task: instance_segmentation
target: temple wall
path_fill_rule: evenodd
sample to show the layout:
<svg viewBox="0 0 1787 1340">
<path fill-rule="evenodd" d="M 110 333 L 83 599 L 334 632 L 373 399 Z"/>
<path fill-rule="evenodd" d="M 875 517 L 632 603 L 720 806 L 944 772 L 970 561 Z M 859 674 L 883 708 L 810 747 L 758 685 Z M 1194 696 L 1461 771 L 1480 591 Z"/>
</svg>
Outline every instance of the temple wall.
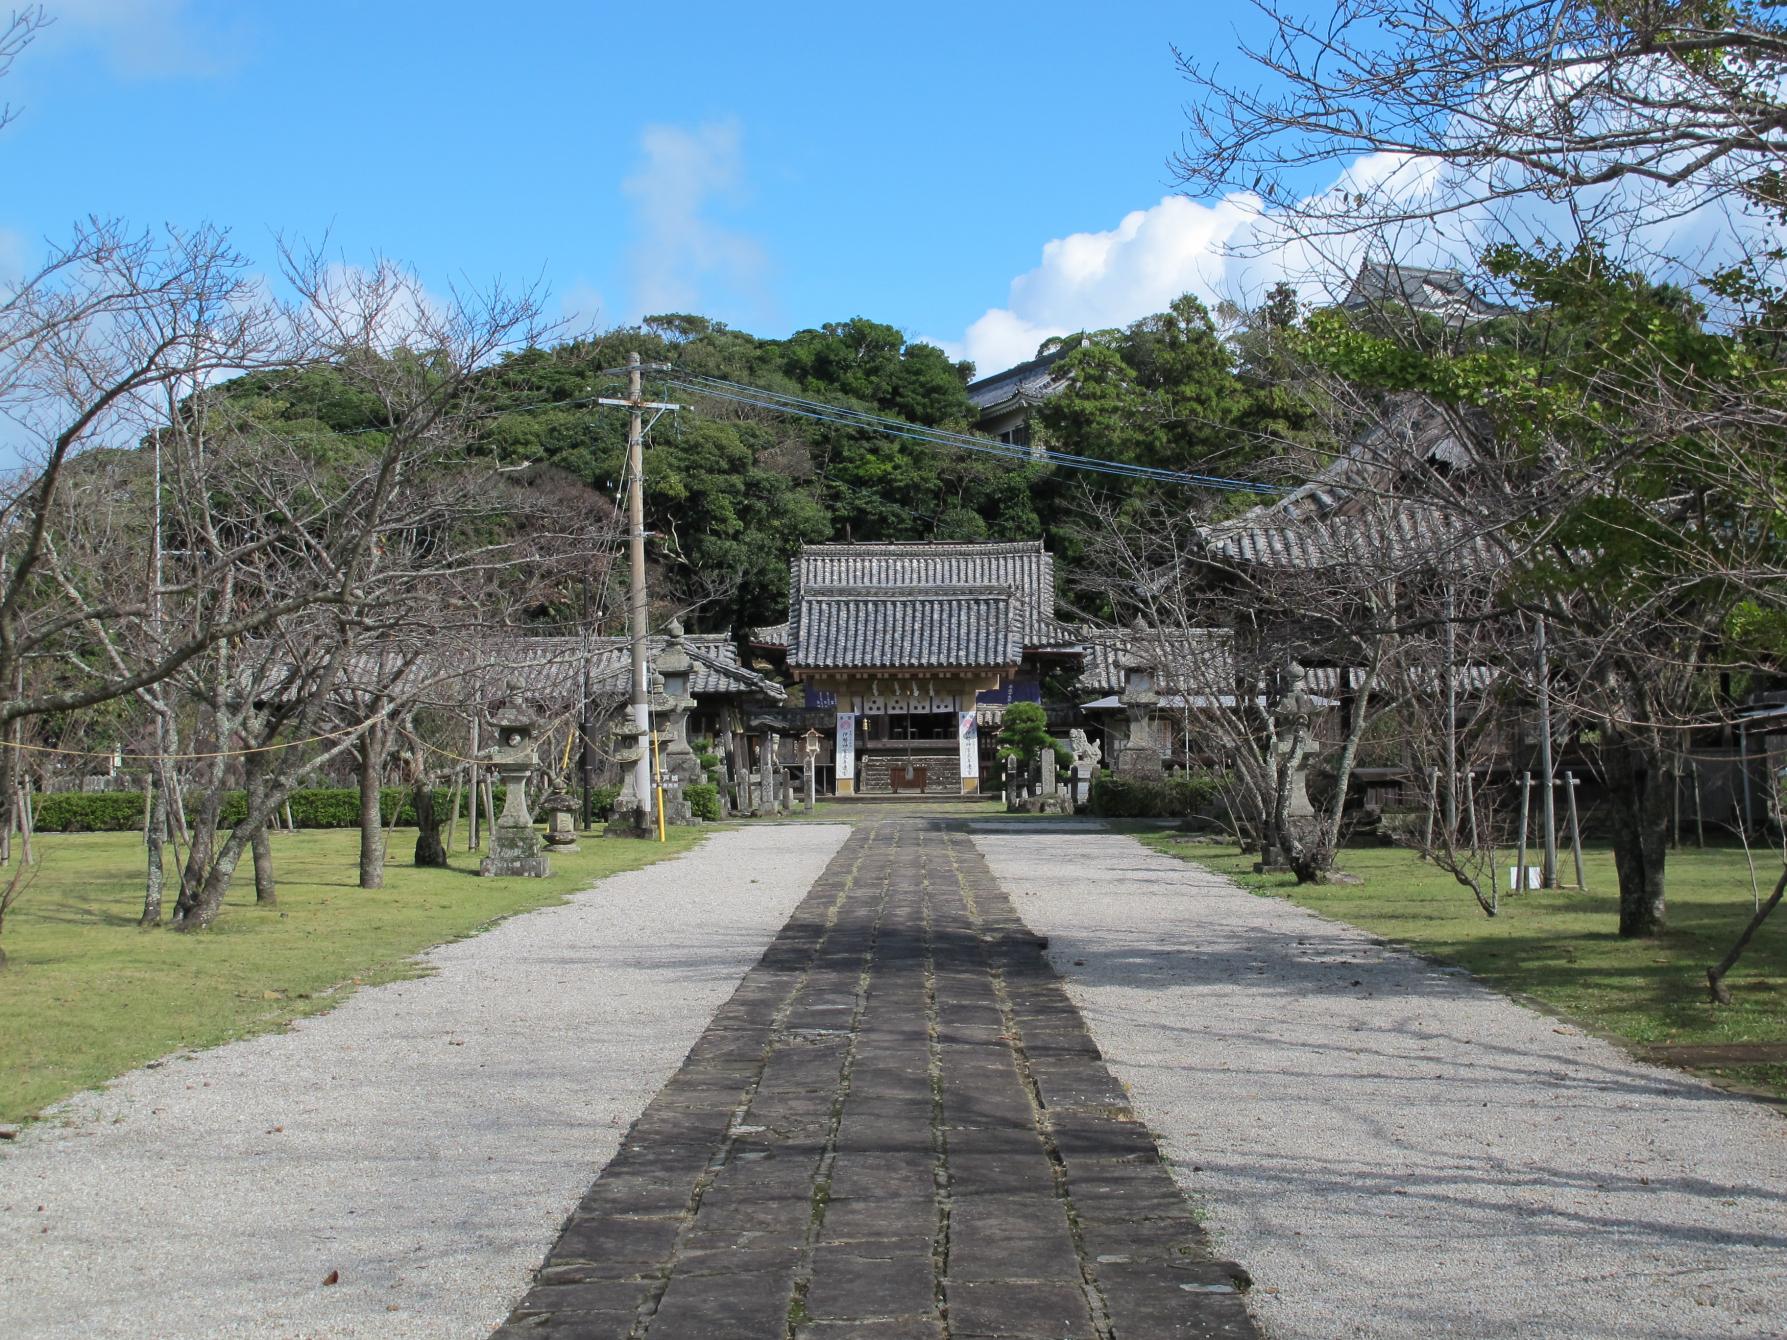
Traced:
<svg viewBox="0 0 1787 1340">
<path fill-rule="evenodd" d="M 856 794 L 891 794 L 895 792 L 894 774 L 899 775 L 899 792 L 918 791 L 916 781 L 906 782 L 908 766 L 924 771 L 923 794 L 962 794 L 963 788 L 959 757 L 952 751 L 933 754 L 915 754 L 909 761 L 904 754 L 866 754 L 859 759 Z"/>
</svg>

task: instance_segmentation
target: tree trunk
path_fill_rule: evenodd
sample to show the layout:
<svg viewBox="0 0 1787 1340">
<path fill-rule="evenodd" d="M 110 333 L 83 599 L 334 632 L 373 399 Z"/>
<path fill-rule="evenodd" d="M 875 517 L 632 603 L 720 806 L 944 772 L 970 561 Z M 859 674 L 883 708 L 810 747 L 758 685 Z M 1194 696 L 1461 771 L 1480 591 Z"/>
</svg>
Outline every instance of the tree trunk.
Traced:
<svg viewBox="0 0 1787 1340">
<path fill-rule="evenodd" d="M 360 822 L 359 886 L 364 889 L 381 889 L 385 844 L 384 839 L 380 784 L 382 769 L 384 733 L 377 725 L 369 728 L 360 745 Z"/>
<path fill-rule="evenodd" d="M 1661 932 L 1665 923 L 1665 867 L 1668 832 L 1668 770 L 1659 750 L 1640 736 L 1614 733 L 1604 751 L 1606 784 L 1613 827 L 1613 850 L 1619 886 L 1619 936 L 1626 938 L 1653 937 Z"/>
<path fill-rule="evenodd" d="M 159 925 L 162 917 L 164 881 L 163 849 L 167 814 L 167 799 L 165 789 L 159 785 L 153 767 L 149 773 L 149 812 L 145 832 L 147 863 L 145 902 L 138 925 L 147 928 Z"/>
<path fill-rule="evenodd" d="M 175 923 L 177 930 L 189 931 L 206 929 L 216 919 L 242 854 L 250 840 L 250 832 L 244 824 L 234 829 L 217 850 L 215 858 L 201 880 L 190 892 L 183 888 Z"/>
<path fill-rule="evenodd" d="M 273 906 L 277 902 L 268 823 L 263 823 L 254 829 L 251 844 L 257 905 Z"/>
<path fill-rule="evenodd" d="M 1780 903 L 1787 890 L 1787 870 L 1784 870 L 1768 899 L 1759 905 L 1740 936 L 1720 962 L 1707 970 L 1710 997 L 1713 1004 L 1728 1005 L 1733 1001 L 1729 990 L 1724 984 L 1723 978 L 1737 962 L 1756 931 Z"/>
<path fill-rule="evenodd" d="M 412 802 L 417 822 L 418 832 L 414 856 L 414 864 L 421 867 L 444 867 L 448 865 L 446 849 L 440 834 L 440 821 L 436 815 L 433 792 L 426 777 L 422 777 L 412 785 Z"/>
<path fill-rule="evenodd" d="M 192 812 L 193 827 L 190 835 L 187 858 L 182 867 L 181 885 L 173 917 L 174 925 L 187 930 L 187 920 L 200 912 L 205 890 L 215 863 L 216 836 L 223 798 L 222 787 L 213 786 L 202 793 Z M 215 916 L 217 908 L 211 907 L 206 922 Z"/>
</svg>

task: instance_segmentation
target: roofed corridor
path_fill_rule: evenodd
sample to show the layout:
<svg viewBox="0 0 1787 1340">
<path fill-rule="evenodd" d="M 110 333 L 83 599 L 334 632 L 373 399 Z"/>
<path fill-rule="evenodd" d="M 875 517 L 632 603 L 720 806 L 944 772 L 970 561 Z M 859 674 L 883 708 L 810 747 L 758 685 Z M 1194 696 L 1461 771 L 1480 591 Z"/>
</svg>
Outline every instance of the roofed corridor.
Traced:
<svg viewBox="0 0 1787 1340">
<path fill-rule="evenodd" d="M 652 1101 L 564 1228 L 536 1282 L 498 1336 L 687 1339 L 700 1337 L 1043 1338 L 1253 1336 L 1237 1286 L 1239 1268 L 1212 1259 L 1197 1224 L 1051 968 L 969 837 L 898 819 L 858 827 L 669 1082 Z"/>
</svg>

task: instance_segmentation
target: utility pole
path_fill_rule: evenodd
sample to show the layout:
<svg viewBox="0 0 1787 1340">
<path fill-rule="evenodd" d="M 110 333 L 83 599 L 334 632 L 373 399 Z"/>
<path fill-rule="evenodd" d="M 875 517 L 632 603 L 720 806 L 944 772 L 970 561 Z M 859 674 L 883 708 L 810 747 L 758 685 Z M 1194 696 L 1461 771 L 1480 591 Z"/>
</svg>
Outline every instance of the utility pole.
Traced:
<svg viewBox="0 0 1787 1340">
<path fill-rule="evenodd" d="M 646 408 L 661 413 L 681 409 L 680 405 L 643 399 L 642 375 L 645 370 L 666 370 L 669 365 L 660 363 L 645 365 L 636 351 L 629 354 L 625 369 L 606 369 L 606 375 L 615 375 L 624 370 L 628 378 L 627 399 L 599 398 L 598 404 L 624 407 L 629 410 L 627 466 L 630 581 L 628 609 L 631 668 L 631 712 L 635 751 L 629 797 L 635 812 L 649 814 L 652 803 L 652 769 L 648 742 L 650 737 L 647 649 L 648 623 L 643 492 L 643 438 L 650 425 L 643 420 Z"/>
<path fill-rule="evenodd" d="M 1542 615 L 1537 619 L 1536 642 L 1536 669 L 1541 753 L 1543 822 L 1542 888 L 1551 889 L 1559 887 L 1558 875 L 1556 818 L 1555 814 L 1551 706 L 1546 618 Z"/>
</svg>

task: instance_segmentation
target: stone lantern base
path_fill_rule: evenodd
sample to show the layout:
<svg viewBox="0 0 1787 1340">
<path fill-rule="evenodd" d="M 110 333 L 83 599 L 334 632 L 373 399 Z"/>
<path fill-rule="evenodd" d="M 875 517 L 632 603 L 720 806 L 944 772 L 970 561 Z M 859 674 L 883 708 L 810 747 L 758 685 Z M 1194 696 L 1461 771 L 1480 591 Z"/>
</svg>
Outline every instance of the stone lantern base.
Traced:
<svg viewBox="0 0 1787 1340">
<path fill-rule="evenodd" d="M 483 877 L 547 877 L 551 873 L 549 856 L 542 851 L 540 835 L 530 826 L 507 825 L 499 822 L 492 831 L 489 851 L 481 861 L 479 873 Z"/>
</svg>

